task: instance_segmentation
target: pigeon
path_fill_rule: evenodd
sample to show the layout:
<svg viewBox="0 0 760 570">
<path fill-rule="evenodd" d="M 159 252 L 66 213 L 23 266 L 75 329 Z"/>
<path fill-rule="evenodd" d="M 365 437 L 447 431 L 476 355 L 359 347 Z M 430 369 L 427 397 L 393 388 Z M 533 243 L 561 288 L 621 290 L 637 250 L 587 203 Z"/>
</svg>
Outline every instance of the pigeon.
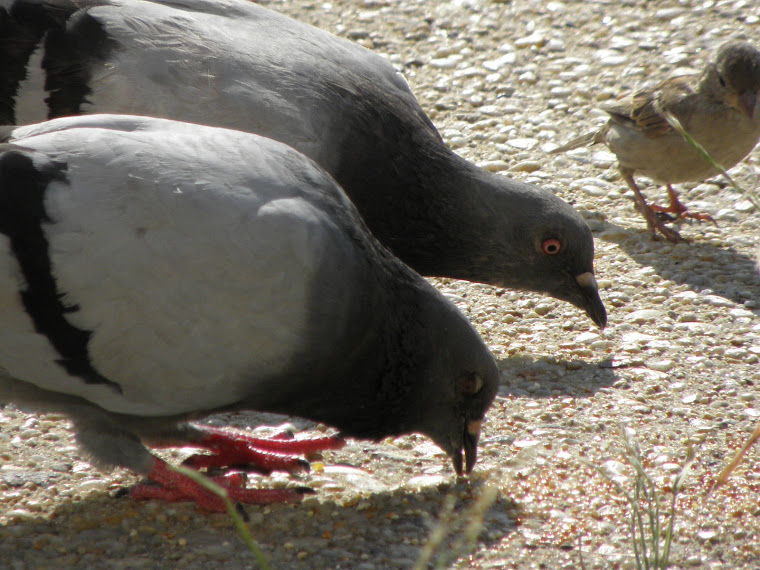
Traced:
<svg viewBox="0 0 760 570">
<path fill-rule="evenodd" d="M 649 230 L 655 238 L 657 230 L 668 240 L 676 243 L 682 240 L 678 232 L 666 225 L 657 213 L 673 214 L 677 217 L 714 221 L 710 215 L 690 212 L 680 201 L 671 184 L 689 181 L 700 181 L 720 173 L 672 127 L 667 118 L 671 114 L 718 164 L 727 169 L 735 165 L 750 153 L 760 138 L 760 51 L 747 42 L 733 41 L 722 45 L 699 77 L 687 76 L 672 77 L 605 107 L 610 119 L 600 130 L 579 137 L 552 151 L 556 153 L 599 143 L 605 144 L 617 156 L 622 177 L 634 194 L 637 208 L 644 216 Z M 670 206 L 649 205 L 632 177 L 636 172 L 667 186 Z"/>
<path fill-rule="evenodd" d="M 373 237 L 353 205 L 332 178 L 311 160 L 286 145 L 249 133 L 153 118 L 89 114 L 20 127 L 4 127 L 0 149 L 0 401 L 70 415 L 81 446 L 97 466 L 123 466 L 146 476 L 149 482 L 131 490 L 134 497 L 194 501 L 206 510 L 221 511 L 224 503 L 151 453 L 147 447 L 195 446 L 213 453 L 189 458 L 191 468 L 229 468 L 250 463 L 262 471 L 303 469 L 305 460 L 296 454 L 341 447 L 344 437 L 376 439 L 415 432 L 427 435 L 451 457 L 457 474 L 470 473 L 475 463 L 480 426 L 497 390 L 499 372 L 492 355 L 464 315 L 423 278 L 402 263 Z M 298 416 L 336 427 L 341 435 L 314 439 L 256 438 L 245 432 L 209 427 L 194 422 L 210 413 L 234 410 L 253 410 Z M 299 501 L 303 490 L 246 488 L 237 470 L 218 477 L 235 502 Z"/>
<path fill-rule="evenodd" d="M 382 57 L 358 45 L 244 0 L 0 0 L 0 124 L 27 123 L 82 113 L 112 113 L 151 116 L 253 132 L 286 143 L 320 164 L 344 189 L 375 236 L 404 262 L 424 276 L 452 278 L 547 294 L 578 306 L 601 328 L 608 318 L 594 277 L 594 242 L 586 222 L 571 206 L 551 192 L 478 168 L 449 149 L 418 103 L 403 77 Z"/>
</svg>

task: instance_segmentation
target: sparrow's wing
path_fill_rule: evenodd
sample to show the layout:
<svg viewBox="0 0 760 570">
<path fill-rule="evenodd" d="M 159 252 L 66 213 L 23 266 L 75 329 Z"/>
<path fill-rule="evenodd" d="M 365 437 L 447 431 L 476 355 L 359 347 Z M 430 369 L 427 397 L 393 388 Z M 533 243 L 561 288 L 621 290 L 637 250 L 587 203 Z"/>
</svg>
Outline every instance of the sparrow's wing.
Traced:
<svg viewBox="0 0 760 570">
<path fill-rule="evenodd" d="M 665 111 L 672 113 L 682 122 L 688 119 L 688 106 L 683 103 L 695 95 L 690 77 L 675 77 L 663 81 L 651 87 L 640 90 L 625 99 L 604 107 L 605 111 L 610 114 L 613 121 L 635 128 L 649 138 L 656 138 L 673 132 L 672 128 L 665 118 Z"/>
</svg>

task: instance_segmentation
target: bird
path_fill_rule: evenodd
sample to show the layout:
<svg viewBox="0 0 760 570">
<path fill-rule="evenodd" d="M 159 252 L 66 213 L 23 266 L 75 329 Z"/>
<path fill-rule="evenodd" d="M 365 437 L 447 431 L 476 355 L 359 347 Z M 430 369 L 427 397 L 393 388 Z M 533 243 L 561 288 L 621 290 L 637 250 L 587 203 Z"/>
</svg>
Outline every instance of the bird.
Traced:
<svg viewBox="0 0 760 570">
<path fill-rule="evenodd" d="M 680 234 L 666 225 L 658 213 L 673 214 L 680 219 L 691 218 L 715 222 L 710 215 L 690 212 L 680 201 L 672 186 L 677 183 L 702 180 L 720 173 L 671 124 L 668 117 L 674 117 L 691 137 L 724 169 L 731 168 L 751 152 L 760 138 L 760 51 L 750 43 L 743 41 L 730 41 L 721 46 L 700 75 L 670 77 L 652 86 L 637 91 L 603 108 L 611 118 L 597 131 L 580 136 L 551 151 L 557 153 L 600 143 L 605 144 L 617 157 L 622 178 L 634 194 L 637 209 L 642 213 L 653 237 L 659 232 L 668 240 L 675 243 L 682 241 Z M 649 205 L 634 179 L 634 174 L 640 174 L 666 186 L 669 198 L 669 206 Z"/>
<path fill-rule="evenodd" d="M 28 123 L 83 113 L 112 113 L 151 116 L 253 132 L 287 144 L 314 160 L 335 178 L 359 210 L 373 234 L 399 258 L 424 276 L 453 278 L 545 294 L 572 303 L 603 328 L 608 320 L 594 274 L 594 245 L 591 231 L 581 215 L 553 192 L 486 171 L 458 156 L 446 144 L 412 93 L 407 82 L 385 58 L 361 46 L 245 0 L 0 0 L 0 124 Z"/>
<path fill-rule="evenodd" d="M 251 133 L 145 117 L 89 114 L 18 127 L 3 127 L 0 148 L 0 401 L 71 416 L 80 446 L 97 466 L 123 466 L 148 478 L 130 491 L 135 498 L 189 500 L 210 511 L 224 510 L 223 503 L 150 452 L 149 447 L 193 446 L 213 452 L 189 458 L 191 468 L 227 468 L 249 463 L 264 472 L 281 469 L 297 472 L 305 467 L 301 452 L 340 448 L 344 437 L 377 439 L 415 432 L 427 435 L 451 457 L 456 474 L 469 473 L 475 464 L 480 427 L 497 391 L 500 373 L 488 348 L 463 314 L 426 280 L 396 258 L 374 238 L 354 206 L 333 179 L 313 161 L 284 144 Z M 315 438 L 255 438 L 244 431 L 207 427 L 197 421 L 217 411 L 254 410 L 307 418 L 339 429 L 338 435 Z M 240 503 L 300 500 L 305 489 L 248 489 L 236 470 L 216 478 Z"/>
</svg>

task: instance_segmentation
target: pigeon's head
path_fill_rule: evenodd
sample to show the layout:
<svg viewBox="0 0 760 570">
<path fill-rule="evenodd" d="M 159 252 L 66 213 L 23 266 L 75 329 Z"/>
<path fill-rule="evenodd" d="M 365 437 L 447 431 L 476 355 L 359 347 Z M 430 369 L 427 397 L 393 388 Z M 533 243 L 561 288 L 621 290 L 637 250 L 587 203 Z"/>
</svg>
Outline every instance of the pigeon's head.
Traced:
<svg viewBox="0 0 760 570">
<path fill-rule="evenodd" d="M 720 47 L 713 62 L 708 64 L 700 84 L 700 91 L 705 92 L 712 98 L 729 106 L 751 119 L 760 120 L 760 51 L 748 42 L 733 41 L 725 44 Z"/>
<path fill-rule="evenodd" d="M 376 304 L 362 302 L 361 309 L 338 340 L 324 333 L 323 319 L 315 320 L 317 333 L 308 344 L 316 358 L 296 373 L 255 384 L 240 408 L 296 415 L 333 426 L 344 436 L 375 440 L 415 433 L 429 437 L 449 455 L 458 474 L 469 473 L 476 462 L 480 429 L 498 388 L 499 370 L 490 351 L 466 317 L 433 286 L 395 258 L 378 243 L 378 257 L 385 260 L 385 270 L 378 273 L 381 294 L 375 297 Z"/>
<path fill-rule="evenodd" d="M 411 365 L 407 368 L 407 379 L 412 387 L 411 398 L 405 402 L 405 431 L 422 433 L 428 436 L 450 456 L 457 474 L 469 473 L 476 463 L 478 440 L 486 412 L 495 398 L 499 381 L 499 371 L 494 359 L 484 342 L 458 309 L 438 296 L 437 302 L 423 308 L 416 323 L 408 332 L 417 329 L 416 338 L 406 337 L 407 347 L 417 346 L 416 354 L 410 356 Z"/>
<path fill-rule="evenodd" d="M 606 326 L 607 314 L 599 293 L 594 271 L 594 243 L 590 228 L 575 209 L 549 191 L 513 181 L 506 181 L 509 185 L 504 197 L 509 204 L 510 219 L 504 221 L 504 233 L 500 258 L 493 260 L 493 270 L 498 271 L 489 282 L 496 283 L 509 288 L 541 292 L 571 303 L 584 311 L 601 329 Z"/>
</svg>

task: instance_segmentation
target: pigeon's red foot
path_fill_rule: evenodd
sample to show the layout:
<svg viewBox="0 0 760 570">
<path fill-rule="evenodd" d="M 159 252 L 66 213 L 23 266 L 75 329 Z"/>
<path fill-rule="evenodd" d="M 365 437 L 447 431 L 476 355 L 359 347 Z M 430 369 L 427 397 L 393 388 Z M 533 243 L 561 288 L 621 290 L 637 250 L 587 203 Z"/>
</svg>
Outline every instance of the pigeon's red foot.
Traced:
<svg viewBox="0 0 760 570">
<path fill-rule="evenodd" d="M 169 468 L 168 464 L 159 458 L 155 458 L 155 463 L 148 477 L 153 483 L 138 484 L 130 490 L 130 496 L 136 500 L 153 499 L 171 501 L 193 501 L 206 511 L 223 513 L 226 509 L 224 501 L 188 477 Z M 223 476 L 213 477 L 212 481 L 226 490 L 232 502 L 250 504 L 291 503 L 301 501 L 304 494 L 312 492 L 308 489 L 249 489 L 245 487 L 246 478 L 244 473 L 231 473 Z"/>
<path fill-rule="evenodd" d="M 195 426 L 204 433 L 201 439 L 192 444 L 212 452 L 211 455 L 193 455 L 184 462 L 185 465 L 197 469 L 213 467 L 233 467 L 260 472 L 267 474 L 277 470 L 295 473 L 308 471 L 309 467 L 308 462 L 301 457 L 321 451 L 341 449 L 345 444 L 345 440 L 337 436 L 295 438 L 290 434 L 280 434 L 267 438 L 254 437 L 244 432 L 200 426 Z"/>
</svg>

